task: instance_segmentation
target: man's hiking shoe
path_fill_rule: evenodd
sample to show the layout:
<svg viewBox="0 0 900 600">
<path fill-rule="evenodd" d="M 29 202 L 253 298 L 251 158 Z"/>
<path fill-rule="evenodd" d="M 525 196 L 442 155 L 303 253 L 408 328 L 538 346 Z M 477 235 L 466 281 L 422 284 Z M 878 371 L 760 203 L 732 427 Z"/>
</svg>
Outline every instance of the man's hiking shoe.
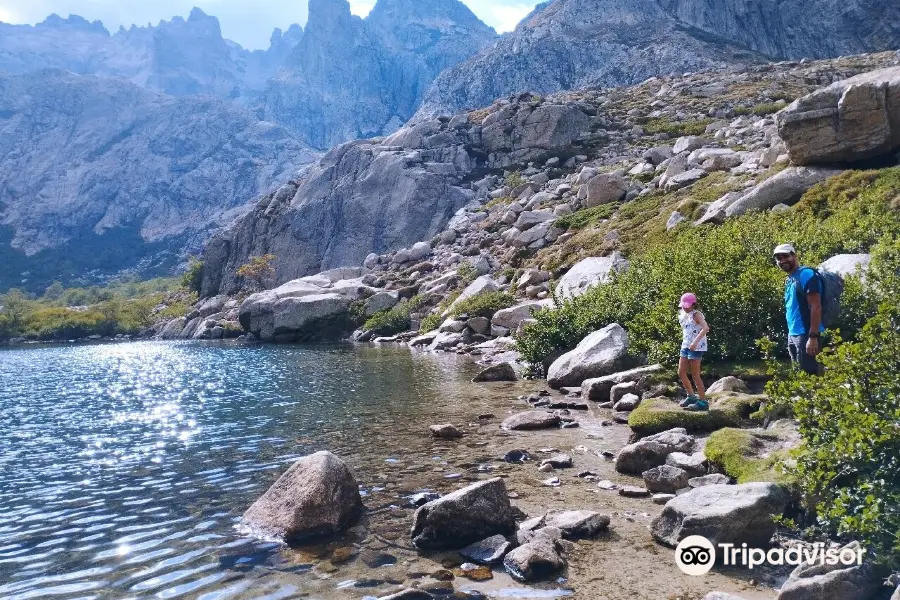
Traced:
<svg viewBox="0 0 900 600">
<path fill-rule="evenodd" d="M 695 412 L 708 411 L 709 407 L 708 402 L 704 400 L 697 400 L 697 402 L 688 406 L 683 409 L 685 410 Z"/>
<path fill-rule="evenodd" d="M 699 397 L 693 394 L 686 396 L 686 398 L 678 405 L 682 408 L 686 408 L 694 404 L 699 401 Z"/>
</svg>

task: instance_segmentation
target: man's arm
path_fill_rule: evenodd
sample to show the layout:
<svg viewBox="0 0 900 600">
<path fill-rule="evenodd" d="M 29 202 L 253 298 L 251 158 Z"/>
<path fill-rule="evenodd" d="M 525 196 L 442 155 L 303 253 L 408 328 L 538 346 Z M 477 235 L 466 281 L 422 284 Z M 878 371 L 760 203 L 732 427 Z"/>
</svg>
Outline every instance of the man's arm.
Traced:
<svg viewBox="0 0 900 600">
<path fill-rule="evenodd" d="M 809 339 L 806 348 L 807 355 L 815 356 L 820 352 L 819 333 L 822 321 L 822 313 L 821 296 L 819 292 L 811 292 L 807 294 L 807 300 L 810 311 L 810 318 Z"/>
</svg>

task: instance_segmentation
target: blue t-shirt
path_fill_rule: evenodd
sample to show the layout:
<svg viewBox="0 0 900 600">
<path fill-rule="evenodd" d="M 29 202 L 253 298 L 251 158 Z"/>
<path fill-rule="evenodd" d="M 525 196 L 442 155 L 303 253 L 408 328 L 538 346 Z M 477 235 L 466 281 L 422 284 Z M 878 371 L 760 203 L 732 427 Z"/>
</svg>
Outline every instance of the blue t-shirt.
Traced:
<svg viewBox="0 0 900 600">
<path fill-rule="evenodd" d="M 822 285 L 820 279 L 812 268 L 806 267 L 800 267 L 795 273 L 789 276 L 786 282 L 784 295 L 788 333 L 792 336 L 802 336 L 808 333 L 808 327 L 805 323 L 809 318 L 810 312 L 807 300 L 799 293 L 797 283 L 807 294 L 814 293 L 822 294 Z M 825 330 L 824 325 L 820 325 L 820 333 Z"/>
</svg>

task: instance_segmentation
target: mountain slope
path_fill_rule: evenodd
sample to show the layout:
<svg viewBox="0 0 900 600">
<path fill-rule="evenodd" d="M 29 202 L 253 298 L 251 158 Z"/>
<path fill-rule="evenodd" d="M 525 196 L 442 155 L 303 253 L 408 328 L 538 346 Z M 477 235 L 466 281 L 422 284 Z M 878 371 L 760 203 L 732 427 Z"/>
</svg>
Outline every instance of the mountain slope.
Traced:
<svg viewBox="0 0 900 600">
<path fill-rule="evenodd" d="M 252 114 L 228 102 L 207 97 L 174 98 L 143 89 L 125 81 L 50 70 L 14 76 L 0 76 L 0 215 L 4 260 L 0 261 L 0 289 L 22 283 L 37 289 L 49 280 L 75 281 L 81 274 L 78 268 L 101 277 L 132 268 L 145 275 L 159 273 L 163 264 L 153 254 L 165 250 L 167 266 L 181 259 L 187 248 L 197 248 L 213 228 L 229 222 L 228 214 L 273 185 L 294 175 L 298 167 L 313 160 L 313 153 L 284 128 L 256 120 Z M 119 237 L 119 252 L 112 265 L 95 255 L 97 246 Z M 74 272 L 46 258 L 63 247 Z"/>
<path fill-rule="evenodd" d="M 590 86 L 616 86 L 636 83 L 652 76 L 677 74 L 763 59 L 802 58 L 822 58 L 900 48 L 900 4 L 874 0 L 672 0 L 554 0 L 543 5 L 491 49 L 442 73 L 429 91 L 416 119 L 488 105 L 495 98 L 525 91 L 544 93 Z"/>
</svg>

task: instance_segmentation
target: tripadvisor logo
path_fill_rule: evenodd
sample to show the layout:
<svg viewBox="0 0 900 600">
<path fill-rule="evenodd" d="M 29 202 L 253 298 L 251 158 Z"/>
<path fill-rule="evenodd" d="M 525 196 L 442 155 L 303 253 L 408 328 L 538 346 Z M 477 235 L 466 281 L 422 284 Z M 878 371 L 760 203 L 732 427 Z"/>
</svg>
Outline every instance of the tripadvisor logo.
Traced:
<svg viewBox="0 0 900 600">
<path fill-rule="evenodd" d="M 750 569 L 763 565 L 778 566 L 822 565 L 833 566 L 840 564 L 846 566 L 861 565 L 866 550 L 852 545 L 841 548 L 826 548 L 824 543 L 819 542 L 805 547 L 796 547 L 786 550 L 779 548 L 769 549 L 751 548 L 746 544 L 737 545 L 720 543 L 716 547 L 707 538 L 700 536 L 689 536 L 680 542 L 675 551 L 676 564 L 686 575 L 701 576 L 707 574 L 715 564 L 717 556 L 721 558 L 720 563 L 725 566 L 743 566 Z"/>
</svg>

